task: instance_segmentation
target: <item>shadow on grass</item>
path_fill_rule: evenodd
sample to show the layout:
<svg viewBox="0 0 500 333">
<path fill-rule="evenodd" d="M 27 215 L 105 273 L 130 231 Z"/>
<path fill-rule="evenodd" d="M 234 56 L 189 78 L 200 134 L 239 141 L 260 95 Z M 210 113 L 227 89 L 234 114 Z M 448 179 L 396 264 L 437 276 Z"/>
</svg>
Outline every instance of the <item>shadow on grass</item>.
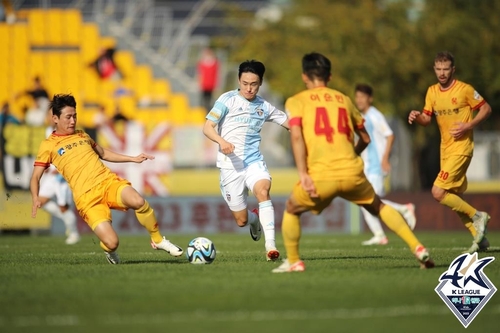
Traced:
<svg viewBox="0 0 500 333">
<path fill-rule="evenodd" d="M 303 259 L 304 261 L 308 261 L 333 260 L 349 260 L 368 259 L 379 259 L 384 257 L 382 256 L 337 256 L 335 257 L 304 257 Z"/>
<path fill-rule="evenodd" d="M 189 262 L 185 261 L 187 262 L 176 260 L 129 260 L 125 261 L 123 261 L 119 264 L 127 265 L 140 264 L 189 264 Z"/>
</svg>

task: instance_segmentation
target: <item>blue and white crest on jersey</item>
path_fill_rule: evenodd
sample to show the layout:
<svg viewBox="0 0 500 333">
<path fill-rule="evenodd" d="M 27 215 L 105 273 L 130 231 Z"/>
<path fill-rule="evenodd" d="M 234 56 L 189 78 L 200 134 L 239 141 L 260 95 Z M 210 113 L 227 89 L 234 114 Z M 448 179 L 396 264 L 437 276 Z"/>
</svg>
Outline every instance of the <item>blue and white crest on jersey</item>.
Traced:
<svg viewBox="0 0 500 333">
<path fill-rule="evenodd" d="M 226 192 L 226 197 L 228 202 L 232 201 L 231 200 L 231 196 L 229 192 Z"/>
<path fill-rule="evenodd" d="M 442 274 L 439 279 L 440 283 L 435 289 L 436 292 L 466 329 L 481 310 L 491 298 L 497 289 L 484 273 L 483 269 L 496 258 L 493 257 L 477 258 L 477 253 L 472 254 L 463 254 L 454 259 L 447 271 Z"/>
<path fill-rule="evenodd" d="M 257 108 L 256 111 L 256 113 L 260 116 L 262 116 L 264 112 L 261 108 Z"/>
<path fill-rule="evenodd" d="M 61 156 L 65 153 L 65 149 L 64 148 L 60 148 L 58 151 L 58 154 Z"/>
</svg>

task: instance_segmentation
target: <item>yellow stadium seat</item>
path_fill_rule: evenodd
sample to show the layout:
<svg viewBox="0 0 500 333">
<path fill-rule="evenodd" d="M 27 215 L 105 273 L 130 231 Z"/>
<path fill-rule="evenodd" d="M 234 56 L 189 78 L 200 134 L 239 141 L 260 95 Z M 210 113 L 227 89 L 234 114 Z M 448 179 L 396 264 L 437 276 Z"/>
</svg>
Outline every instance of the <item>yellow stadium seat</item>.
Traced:
<svg viewBox="0 0 500 333">
<path fill-rule="evenodd" d="M 128 51 L 117 51 L 114 56 L 114 59 L 117 66 L 123 75 L 125 79 L 126 79 L 130 78 L 133 74 L 134 69 L 135 65 L 135 61 L 133 53 Z"/>
<path fill-rule="evenodd" d="M 65 10 L 62 14 L 62 23 L 63 27 L 62 34 L 62 40 L 63 44 L 71 46 L 79 46 L 82 41 L 82 18 L 80 12 L 77 10 Z"/>
<path fill-rule="evenodd" d="M 90 63 L 96 59 L 100 52 L 98 43 L 99 35 L 99 30 L 96 24 L 92 23 L 87 23 L 83 25 L 82 32 L 82 37 L 81 50 L 82 56 L 84 63 Z"/>
<path fill-rule="evenodd" d="M 29 32 L 29 37 L 31 45 L 45 45 L 46 41 L 45 30 L 45 10 L 34 9 L 29 12 L 28 20 Z"/>
<path fill-rule="evenodd" d="M 129 119 L 135 119 L 137 114 L 138 114 L 136 106 L 136 101 L 133 97 L 127 96 L 123 96 L 118 99 L 117 103 L 120 110 L 123 115 Z"/>
<path fill-rule="evenodd" d="M 150 67 L 145 65 L 140 65 L 136 67 L 136 68 L 133 74 L 133 80 L 134 86 L 133 88 L 136 95 L 140 98 L 150 97 L 151 93 L 152 75 Z"/>
<path fill-rule="evenodd" d="M 45 19 L 45 28 L 44 32 L 46 37 L 46 41 L 45 42 L 49 45 L 53 45 L 57 46 L 62 45 L 63 41 L 62 34 L 62 30 L 66 28 L 62 26 L 62 16 L 63 18 L 62 10 L 58 9 L 51 9 L 46 12 Z"/>
<path fill-rule="evenodd" d="M 159 102 L 163 102 L 168 103 L 169 100 L 171 96 L 171 89 L 169 81 L 161 79 L 154 80 L 154 81 L 152 85 L 152 97 L 153 101 Z"/>
<path fill-rule="evenodd" d="M 188 117 L 189 108 L 187 96 L 184 94 L 173 94 L 169 104 L 170 109 L 172 117 L 172 120 L 175 125 L 183 125 L 187 123 Z"/>
<path fill-rule="evenodd" d="M 36 52 L 32 52 L 30 55 L 29 59 L 28 72 L 28 76 L 32 77 L 41 76 L 44 74 L 45 61 L 45 57 L 42 53 Z"/>
<path fill-rule="evenodd" d="M 11 34 L 10 29 L 11 31 L 12 26 L 8 25 L 5 23 L 0 23 L 0 39 L 5 47 L 0 48 L 0 55 L 7 54 L 8 51 L 10 47 L 11 39 Z"/>
<path fill-rule="evenodd" d="M 188 122 L 191 124 L 196 125 L 200 125 L 204 124 L 206 115 L 206 109 L 203 107 L 198 107 L 194 108 L 190 108 L 192 109 L 188 112 Z"/>
<path fill-rule="evenodd" d="M 99 41 L 99 48 L 104 49 L 112 48 L 116 48 L 116 40 L 112 37 L 101 37 Z"/>
<path fill-rule="evenodd" d="M 99 78 L 93 69 L 89 68 L 85 68 L 83 72 L 82 88 L 83 98 L 85 102 L 97 102 L 99 99 Z"/>
</svg>

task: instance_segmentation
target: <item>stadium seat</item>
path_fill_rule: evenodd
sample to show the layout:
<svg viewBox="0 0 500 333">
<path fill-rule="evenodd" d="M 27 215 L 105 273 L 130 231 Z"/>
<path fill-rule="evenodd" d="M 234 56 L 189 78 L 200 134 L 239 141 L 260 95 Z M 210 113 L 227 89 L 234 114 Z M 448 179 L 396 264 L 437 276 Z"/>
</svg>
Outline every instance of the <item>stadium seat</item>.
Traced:
<svg viewBox="0 0 500 333">
<path fill-rule="evenodd" d="M 188 120 L 187 118 L 188 123 L 189 123 L 193 125 L 199 125 L 204 124 L 206 115 L 207 113 L 206 109 L 203 107 L 195 107 L 188 111 Z"/>
<path fill-rule="evenodd" d="M 127 79 L 132 76 L 134 70 L 135 64 L 134 56 L 132 52 L 126 51 L 117 51 L 114 56 L 114 58 L 115 62 L 123 75 L 125 79 Z"/>
<path fill-rule="evenodd" d="M 188 117 L 189 108 L 187 96 L 184 94 L 173 94 L 171 98 L 169 106 L 169 110 L 171 113 L 172 118 L 172 122 L 176 125 L 183 125 L 187 123 Z"/>
<path fill-rule="evenodd" d="M 82 56 L 84 63 L 90 63 L 96 59 L 99 54 L 99 47 L 98 43 L 99 35 L 99 30 L 96 24 L 90 23 L 86 23 L 82 29 L 82 41 L 80 49 L 81 49 Z"/>
<path fill-rule="evenodd" d="M 59 46 L 63 44 L 63 35 L 62 30 L 67 28 L 62 25 L 63 14 L 63 10 L 56 9 L 52 9 L 45 12 L 45 28 L 44 32 L 46 37 L 45 41 L 47 45 L 54 46 Z"/>
<path fill-rule="evenodd" d="M 34 9 L 30 11 L 28 17 L 29 35 L 29 39 L 31 44 L 36 46 L 41 45 L 45 45 L 46 41 L 45 28 L 45 19 L 44 10 Z"/>
<path fill-rule="evenodd" d="M 161 102 L 168 103 L 168 102 L 171 97 L 171 89 L 169 81 L 161 79 L 154 80 L 154 81 L 152 85 L 152 98 L 154 102 Z"/>
<path fill-rule="evenodd" d="M 133 81 L 134 85 L 133 88 L 136 96 L 140 99 L 151 97 L 151 92 L 152 78 L 151 67 L 144 65 L 140 65 L 136 67 L 136 68 L 133 74 Z"/>
<path fill-rule="evenodd" d="M 64 45 L 71 46 L 80 46 L 82 38 L 82 20 L 80 12 L 76 10 L 65 10 L 62 15 L 62 23 L 63 27 L 62 32 L 62 41 Z"/>
</svg>

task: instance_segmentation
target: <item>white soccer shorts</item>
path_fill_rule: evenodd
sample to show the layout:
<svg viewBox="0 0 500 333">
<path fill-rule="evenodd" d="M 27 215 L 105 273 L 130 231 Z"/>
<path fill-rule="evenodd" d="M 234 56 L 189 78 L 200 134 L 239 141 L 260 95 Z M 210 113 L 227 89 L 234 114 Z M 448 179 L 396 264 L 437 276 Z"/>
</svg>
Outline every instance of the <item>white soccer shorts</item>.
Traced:
<svg viewBox="0 0 500 333">
<path fill-rule="evenodd" d="M 374 189 L 375 193 L 380 197 L 384 197 L 385 195 L 384 180 L 384 176 L 380 174 L 368 174 L 366 176 L 368 180 L 371 184 Z"/>
<path fill-rule="evenodd" d="M 221 194 L 232 211 L 240 211 L 247 208 L 247 204 L 248 190 L 253 191 L 255 184 L 261 180 L 267 180 L 271 181 L 271 177 L 264 161 L 260 161 L 250 165 L 246 168 L 242 170 L 224 169 L 220 169 L 220 186 Z"/>
<path fill-rule="evenodd" d="M 48 172 L 43 175 L 43 176 L 40 182 L 39 197 L 49 198 L 51 199 L 55 198 L 56 203 L 60 206 L 70 205 L 72 198 L 71 191 L 67 182 L 63 179 L 61 175 L 56 174 Z"/>
</svg>

